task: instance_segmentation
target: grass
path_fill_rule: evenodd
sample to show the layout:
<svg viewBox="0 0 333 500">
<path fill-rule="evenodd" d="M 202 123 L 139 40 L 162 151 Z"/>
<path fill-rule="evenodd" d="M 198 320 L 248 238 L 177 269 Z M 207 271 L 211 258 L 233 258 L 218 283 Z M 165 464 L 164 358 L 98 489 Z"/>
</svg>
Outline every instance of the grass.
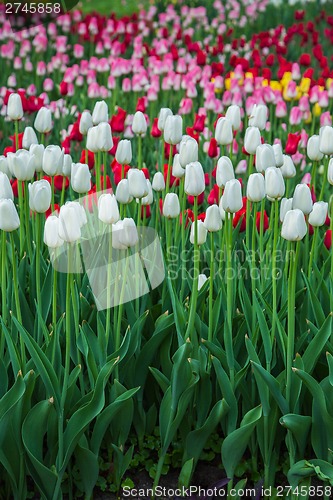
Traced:
<svg viewBox="0 0 333 500">
<path fill-rule="evenodd" d="M 118 16 L 123 16 L 131 14 L 139 9 L 139 5 L 137 1 L 133 0 L 81 0 L 78 5 L 85 12 L 89 12 L 94 11 L 99 12 L 103 14 L 109 14 L 114 11 Z M 144 1 L 140 3 L 145 3 Z"/>
</svg>

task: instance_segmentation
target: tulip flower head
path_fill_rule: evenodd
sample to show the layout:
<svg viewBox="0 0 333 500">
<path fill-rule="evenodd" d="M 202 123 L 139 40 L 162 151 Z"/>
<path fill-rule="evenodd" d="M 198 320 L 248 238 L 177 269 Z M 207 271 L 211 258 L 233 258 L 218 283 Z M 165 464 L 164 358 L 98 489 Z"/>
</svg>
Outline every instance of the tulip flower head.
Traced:
<svg viewBox="0 0 333 500">
<path fill-rule="evenodd" d="M 45 107 L 41 107 L 38 112 L 36 116 L 34 124 L 34 128 L 39 132 L 44 134 L 50 132 L 52 128 L 52 119 L 51 110 Z"/>
<path fill-rule="evenodd" d="M 6 232 L 11 232 L 15 230 L 20 226 L 20 222 L 18 214 L 15 206 L 13 200 L 9 199 L 0 199 L 0 229 Z"/>
<path fill-rule="evenodd" d="M 31 127 L 26 127 L 23 134 L 22 145 L 23 148 L 25 149 L 29 149 L 31 145 L 36 144 L 38 144 L 38 140 L 35 132 L 33 128 Z"/>
<path fill-rule="evenodd" d="M 321 201 L 313 203 L 313 208 L 309 215 L 309 224 L 310 224 L 314 227 L 318 227 L 323 226 L 326 220 L 328 211 L 328 203 L 326 202 Z"/>
<path fill-rule="evenodd" d="M 13 121 L 17 121 L 22 119 L 24 114 L 23 109 L 21 97 L 19 94 L 15 93 L 11 93 L 8 100 L 7 109 L 7 114 L 9 118 Z"/>
<path fill-rule="evenodd" d="M 169 219 L 178 217 L 180 213 L 180 205 L 178 195 L 174 193 L 167 193 L 164 200 L 163 205 L 163 215 Z"/>
<path fill-rule="evenodd" d="M 128 171 L 127 177 L 128 181 L 129 195 L 135 198 L 142 198 L 148 195 L 148 189 L 145 176 L 143 170 L 133 168 Z"/>
<path fill-rule="evenodd" d="M 168 117 L 173 115 L 171 109 L 167 108 L 161 108 L 159 114 L 157 125 L 158 129 L 162 132 L 164 131 L 165 124 Z"/>
<path fill-rule="evenodd" d="M 139 135 L 143 135 L 146 133 L 147 129 L 147 124 L 146 119 L 144 115 L 141 111 L 137 111 L 134 115 L 132 125 L 132 130 L 134 134 Z"/>
<path fill-rule="evenodd" d="M 217 165 L 216 174 L 216 182 L 219 187 L 219 188 L 223 188 L 229 180 L 231 180 L 235 178 L 234 169 L 231 161 L 229 157 L 225 156 L 222 156 L 218 161 Z"/>
<path fill-rule="evenodd" d="M 126 139 L 122 140 L 120 140 L 118 144 L 115 157 L 117 162 L 121 164 L 122 165 L 129 165 L 132 160 L 132 152 L 131 141 Z"/>
<path fill-rule="evenodd" d="M 265 189 L 265 180 L 263 175 L 258 173 L 254 173 L 249 176 L 247 186 L 247 197 L 250 202 L 259 202 L 263 200 L 266 194 Z"/>
<path fill-rule="evenodd" d="M 58 216 L 52 215 L 46 219 L 44 229 L 44 242 L 49 248 L 54 249 L 59 247 L 63 245 L 64 241 L 60 238 L 59 233 L 59 226 L 60 222 Z"/>
<path fill-rule="evenodd" d="M 225 117 L 222 117 L 218 119 L 215 130 L 215 138 L 218 144 L 222 146 L 228 145 L 232 143 L 233 137 L 232 123 L 229 119 Z"/>
<path fill-rule="evenodd" d="M 87 193 L 91 188 L 91 175 L 88 164 L 77 163 L 73 163 L 71 167 L 71 184 L 73 191 L 80 194 Z"/>
<path fill-rule="evenodd" d="M 241 186 L 240 182 L 236 179 L 232 179 L 226 183 L 224 191 L 222 197 L 222 206 L 225 212 L 232 213 L 236 213 L 242 208 L 243 204 Z"/>
<path fill-rule="evenodd" d="M 98 217 L 103 223 L 108 224 L 115 224 L 120 218 L 117 200 L 115 195 L 108 193 L 99 196 L 98 201 Z"/>
<path fill-rule="evenodd" d="M 169 115 L 166 120 L 164 128 L 164 140 L 167 144 L 174 145 L 179 144 L 182 138 L 182 134 L 183 120 L 180 115 Z"/>
<path fill-rule="evenodd" d="M 163 174 L 160 172 L 156 172 L 154 175 L 152 183 L 152 189 L 157 192 L 160 192 L 164 190 L 165 188 L 165 182 Z"/>
<path fill-rule="evenodd" d="M 313 203 L 310 189 L 307 184 L 298 184 L 295 189 L 293 197 L 292 208 L 302 210 L 303 214 L 308 215 L 313 209 Z"/>
<path fill-rule="evenodd" d="M 289 241 L 299 241 L 303 239 L 307 232 L 307 226 L 305 220 L 304 215 L 302 211 L 298 209 L 292 209 L 285 214 L 284 219 L 282 225 L 281 236 L 285 239 Z"/>
<path fill-rule="evenodd" d="M 193 245 L 194 244 L 195 232 L 195 224 L 197 224 L 197 234 L 198 242 L 197 240 L 198 245 L 201 245 L 205 243 L 207 238 L 207 230 L 204 224 L 201 220 L 198 220 L 193 222 L 191 226 L 190 237 L 190 241 Z"/>
<path fill-rule="evenodd" d="M 198 161 L 198 145 L 197 141 L 193 138 L 187 135 L 186 135 L 181 138 L 179 149 L 179 162 L 181 167 L 185 168 L 187 164 L 193 162 Z"/>
<path fill-rule="evenodd" d="M 269 167 L 265 173 L 265 185 L 266 195 L 269 199 L 273 200 L 282 198 L 285 192 L 285 183 L 280 169 L 276 167 Z"/>
<path fill-rule="evenodd" d="M 185 184 L 184 188 L 187 195 L 198 196 L 205 191 L 205 181 L 204 174 L 202 166 L 200 162 L 192 162 L 186 166 L 185 173 Z"/>
<path fill-rule="evenodd" d="M 49 209 L 51 202 L 51 188 L 50 184 L 47 180 L 43 179 L 42 180 L 36 181 L 32 183 L 29 183 L 28 187 L 29 191 L 29 206 L 32 211 L 39 213 L 45 213 Z"/>
<path fill-rule="evenodd" d="M 216 232 L 222 229 L 222 220 L 220 212 L 218 205 L 214 204 L 207 208 L 204 222 L 204 226 L 208 232 Z"/>
<path fill-rule="evenodd" d="M 92 121 L 94 125 L 97 125 L 103 122 L 108 122 L 108 107 L 105 101 L 103 100 L 101 101 L 97 101 L 94 107 L 94 109 L 92 115 Z"/>
</svg>

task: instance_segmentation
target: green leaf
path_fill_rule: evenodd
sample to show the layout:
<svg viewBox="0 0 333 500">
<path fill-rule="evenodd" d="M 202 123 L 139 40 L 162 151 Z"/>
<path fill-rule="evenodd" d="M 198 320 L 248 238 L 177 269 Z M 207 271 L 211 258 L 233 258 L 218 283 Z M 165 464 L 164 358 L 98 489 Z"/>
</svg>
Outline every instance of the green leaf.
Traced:
<svg viewBox="0 0 333 500">
<path fill-rule="evenodd" d="M 55 398 L 56 408 L 58 409 L 60 406 L 60 397 L 61 393 L 60 386 L 58 379 L 51 363 L 42 350 L 31 336 L 19 322 L 13 316 L 13 320 L 23 338 L 27 348 L 32 358 L 43 381 L 45 387 L 48 392 L 48 396 Z"/>
<path fill-rule="evenodd" d="M 225 438 L 222 444 L 222 461 L 228 477 L 233 479 L 236 466 L 238 465 L 243 456 L 251 436 L 262 414 L 262 407 L 260 405 L 246 413 L 240 425 L 240 428 L 235 430 Z"/>
<path fill-rule="evenodd" d="M 252 366 L 254 371 L 258 373 L 268 387 L 272 395 L 280 409 L 282 414 L 288 413 L 288 404 L 282 393 L 280 386 L 277 380 L 259 364 L 252 362 Z"/>
<path fill-rule="evenodd" d="M 300 456 L 304 456 L 306 447 L 308 443 L 308 435 L 311 426 L 312 420 L 310 416 L 301 415 L 293 414 L 287 414 L 280 418 L 280 424 L 290 430 L 295 438 L 298 446 Z"/>
<path fill-rule="evenodd" d="M 317 361 L 323 350 L 332 333 L 332 312 L 326 319 L 319 330 L 309 344 L 304 353 L 302 357 L 304 365 L 304 369 L 307 373 L 311 374 L 317 362 Z"/>
<path fill-rule="evenodd" d="M 58 477 L 54 469 L 48 468 L 44 463 L 44 436 L 48 430 L 48 422 L 50 413 L 54 407 L 52 399 L 44 401 L 40 401 L 30 410 L 23 423 L 22 430 L 22 438 L 25 449 L 29 458 L 29 471 L 38 488 L 45 498 L 53 498 L 53 494 Z"/>
<path fill-rule="evenodd" d="M 333 465 L 326 461 L 319 459 L 314 459 L 310 460 L 302 460 L 296 463 L 289 469 L 288 474 L 288 480 L 290 485 L 295 488 L 306 478 L 316 476 L 320 479 L 328 483 L 333 487 Z"/>
<path fill-rule="evenodd" d="M 190 483 L 194 467 L 194 460 L 195 459 L 191 458 L 184 463 L 181 469 L 178 480 L 178 484 L 180 488 L 183 487 L 188 487 Z"/>
<path fill-rule="evenodd" d="M 71 457 L 73 451 L 85 429 L 98 414 L 100 413 L 104 406 L 105 400 L 104 388 L 107 381 L 118 359 L 112 360 L 105 364 L 98 376 L 93 394 L 90 401 L 75 412 L 68 421 L 64 434 L 64 458 L 63 463 L 60 468 L 62 473 L 64 471 Z"/>
</svg>

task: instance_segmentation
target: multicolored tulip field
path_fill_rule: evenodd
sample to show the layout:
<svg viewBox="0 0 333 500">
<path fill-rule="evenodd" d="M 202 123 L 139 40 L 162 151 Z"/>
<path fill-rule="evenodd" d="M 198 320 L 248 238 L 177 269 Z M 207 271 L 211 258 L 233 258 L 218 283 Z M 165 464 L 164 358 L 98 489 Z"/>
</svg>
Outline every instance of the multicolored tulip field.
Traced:
<svg viewBox="0 0 333 500">
<path fill-rule="evenodd" d="M 333 498 L 333 196 L 333 4 L 282 5 L 287 14 L 267 0 L 210 1 L 145 4 L 126 17 L 72 9 L 49 22 L 25 28 L 6 17 L 7 4 L 0 4 L 0 304 L 0 497 L 4 499 L 145 498 Z"/>
</svg>

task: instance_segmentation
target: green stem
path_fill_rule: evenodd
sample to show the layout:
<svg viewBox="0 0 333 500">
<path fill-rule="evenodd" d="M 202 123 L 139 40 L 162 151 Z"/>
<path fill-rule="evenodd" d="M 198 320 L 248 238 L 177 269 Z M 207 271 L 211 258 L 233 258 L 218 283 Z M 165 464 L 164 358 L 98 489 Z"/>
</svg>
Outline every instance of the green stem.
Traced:
<svg viewBox="0 0 333 500">
<path fill-rule="evenodd" d="M 214 234 L 212 231 L 210 234 L 210 272 L 209 305 L 209 320 L 208 337 L 208 341 L 212 342 L 213 338 L 213 302 L 214 280 Z"/>
<path fill-rule="evenodd" d="M 17 120 L 14 121 L 15 133 L 15 150 L 18 151 L 19 147 L 19 121 Z"/>
<path fill-rule="evenodd" d="M 117 352 L 120 347 L 121 331 L 121 324 L 122 318 L 123 304 L 125 289 L 127 276 L 128 272 L 129 256 L 129 251 L 127 248 L 125 258 L 125 267 L 124 274 L 120 296 L 119 306 L 118 310 L 117 327 L 115 337 L 115 351 Z M 118 363 L 115 368 L 115 378 L 119 379 L 118 367 Z M 136 258 L 138 258 L 138 255 L 136 255 Z"/>
<path fill-rule="evenodd" d="M 20 241 L 20 255 L 22 258 L 24 247 L 24 223 L 25 219 L 24 216 L 24 207 L 23 192 L 22 185 L 24 184 L 19 179 L 17 183 L 18 189 L 19 212 L 20 218 L 19 237 Z"/>
<path fill-rule="evenodd" d="M 65 196 L 66 177 L 67 176 L 63 176 L 62 185 L 61 194 L 60 205 L 62 206 L 64 204 Z M 53 209 L 54 211 L 54 206 Z"/>
<path fill-rule="evenodd" d="M 57 272 L 53 267 L 53 276 L 52 297 L 52 323 L 53 327 L 52 335 L 54 336 L 53 340 L 52 359 L 52 364 L 54 363 L 55 355 L 56 340 L 55 338 L 56 334 L 57 314 Z"/>
<path fill-rule="evenodd" d="M 328 155 L 325 159 L 324 173 L 323 176 L 322 185 L 319 197 L 319 201 L 322 201 L 323 199 L 325 188 L 327 181 L 327 177 L 329 161 L 329 157 Z"/>
<path fill-rule="evenodd" d="M 264 268 L 264 219 L 265 203 L 265 199 L 263 199 L 261 203 L 260 219 L 259 244 L 259 257 L 261 276 L 261 290 L 263 290 L 264 282 L 263 270 Z"/>
<path fill-rule="evenodd" d="M 185 289 L 186 280 L 185 269 L 185 263 L 186 241 L 185 235 L 186 215 L 185 211 L 186 209 L 186 196 L 184 190 L 184 176 L 180 180 L 180 190 L 182 194 L 181 201 L 181 212 L 182 216 L 181 229 L 181 257 L 180 261 L 181 263 L 182 275 L 180 295 L 180 301 L 182 302 Z"/>
<path fill-rule="evenodd" d="M 256 222 L 256 217 L 257 203 L 253 203 L 253 209 L 254 219 L 252 227 L 251 255 L 251 274 L 252 296 L 252 326 L 251 330 L 252 336 L 251 336 L 254 346 L 256 343 L 255 331 L 256 329 L 256 313 L 254 305 L 256 296 L 256 277 L 255 273 L 256 267 Z"/>
<path fill-rule="evenodd" d="M 172 157 L 172 152 L 173 148 L 170 144 L 170 150 L 169 154 L 168 167 L 166 183 L 166 194 L 168 194 L 170 190 L 170 179 L 171 175 Z"/>
<path fill-rule="evenodd" d="M 310 257 L 308 271 L 308 279 L 310 279 L 311 274 L 313 265 L 314 255 L 316 250 L 318 233 L 318 227 L 314 227 L 314 231 L 313 235 L 312 240 L 311 250 L 309 254 Z"/>
<path fill-rule="evenodd" d="M 288 326 L 287 349 L 286 372 L 287 372 L 286 381 L 286 398 L 291 412 L 291 402 L 292 398 L 291 389 L 291 384 L 292 366 L 294 354 L 295 334 L 295 304 L 296 284 L 297 268 L 300 248 L 300 244 L 299 240 L 296 244 L 296 252 L 295 249 L 295 244 L 291 244 L 290 264 L 288 286 Z"/>
<path fill-rule="evenodd" d="M 233 278 L 232 255 L 232 213 L 226 213 L 226 221 L 227 227 L 226 232 L 227 254 L 226 274 L 227 284 L 227 318 L 224 338 L 225 340 L 225 345 L 228 367 L 229 365 L 230 377 L 230 382 L 233 389 L 234 384 L 234 363 L 233 340 L 232 322 L 233 312 L 233 284 L 234 276 Z"/>
<path fill-rule="evenodd" d="M 197 222 L 198 218 L 198 198 L 196 195 L 194 198 L 194 236 L 194 272 L 192 288 L 192 292 L 188 325 L 186 330 L 185 339 L 189 338 L 193 342 L 194 335 L 195 331 L 194 327 L 195 323 L 196 307 L 197 303 L 198 291 L 199 263 L 200 257 L 199 253 L 198 238 L 198 226 Z"/>
<path fill-rule="evenodd" d="M 7 299 L 7 256 L 6 243 L 7 237 L 6 239 L 7 233 L 4 231 L 2 231 L 1 255 L 1 280 L 2 302 L 2 307 L 1 311 L 2 319 L 5 325 L 7 324 L 7 306 L 8 308 Z M 1 349 L 1 354 L 3 354 L 3 349 Z M 3 334 L 1 339 L 3 342 Z"/>
<path fill-rule="evenodd" d="M 111 291 L 111 274 L 112 252 L 112 232 L 110 229 L 109 246 L 107 268 L 107 303 L 106 324 L 106 328 L 105 332 L 106 338 L 106 351 L 108 348 L 110 331 L 111 321 L 111 295 L 110 297 Z"/>
<path fill-rule="evenodd" d="M 277 319 L 277 251 L 278 231 L 279 213 L 278 200 L 275 200 L 273 203 L 272 209 L 274 221 L 273 236 L 273 241 L 272 264 L 272 324 L 271 339 L 272 343 L 274 342 L 276 329 Z"/>
<path fill-rule="evenodd" d="M 141 169 L 142 169 L 142 136 L 140 135 L 138 135 L 138 168 Z"/>
<path fill-rule="evenodd" d="M 15 245 L 13 233 L 11 231 L 10 236 L 11 241 L 12 259 L 13 285 L 14 289 L 14 293 L 16 312 L 16 317 L 19 323 L 22 324 L 22 319 L 20 303 L 19 296 L 19 286 L 18 279 L 17 264 L 15 252 Z M 20 334 L 21 361 L 22 363 L 22 369 L 23 375 L 25 372 L 25 363 L 26 365 L 25 356 L 25 347 L 23 338 Z"/>
</svg>

